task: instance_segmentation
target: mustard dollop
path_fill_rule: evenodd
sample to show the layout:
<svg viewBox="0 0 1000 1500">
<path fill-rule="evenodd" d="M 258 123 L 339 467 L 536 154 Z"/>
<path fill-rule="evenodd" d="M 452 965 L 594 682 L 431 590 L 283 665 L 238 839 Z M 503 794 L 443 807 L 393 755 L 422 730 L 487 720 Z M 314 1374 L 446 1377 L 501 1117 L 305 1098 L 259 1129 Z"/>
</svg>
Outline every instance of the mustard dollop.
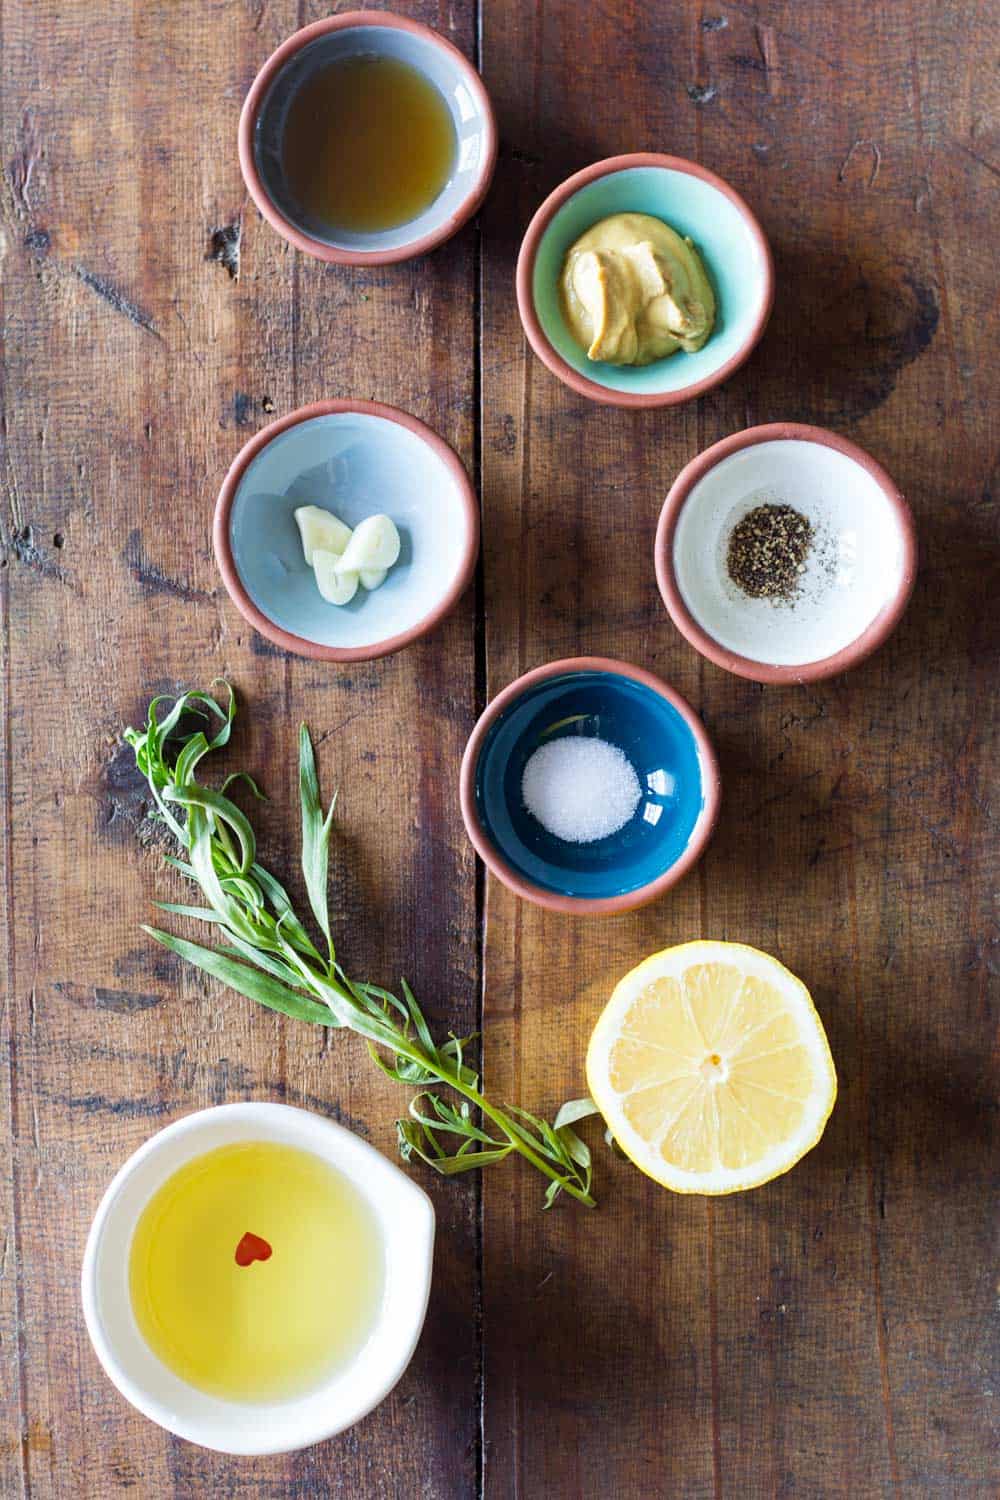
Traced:
<svg viewBox="0 0 1000 1500">
<path fill-rule="evenodd" d="M 691 240 L 680 236 L 662 220 L 646 214 L 624 213 L 607 217 L 591 227 L 569 248 L 559 280 L 566 319 L 573 337 L 592 360 L 618 365 L 643 366 L 682 349 L 691 353 L 702 347 L 711 333 L 715 319 L 715 298 L 703 265 Z"/>
</svg>

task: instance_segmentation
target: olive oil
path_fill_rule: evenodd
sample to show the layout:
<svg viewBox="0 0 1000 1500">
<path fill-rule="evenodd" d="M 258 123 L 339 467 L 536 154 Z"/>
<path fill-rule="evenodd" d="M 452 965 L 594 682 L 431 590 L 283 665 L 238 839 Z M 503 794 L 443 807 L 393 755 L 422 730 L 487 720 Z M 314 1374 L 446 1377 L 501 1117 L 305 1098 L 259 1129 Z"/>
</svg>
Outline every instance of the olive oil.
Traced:
<svg viewBox="0 0 1000 1500">
<path fill-rule="evenodd" d="M 244 1142 L 216 1149 L 184 1165 L 154 1194 L 137 1223 L 130 1254 L 130 1295 L 138 1327 L 155 1354 L 178 1376 L 204 1392 L 232 1400 L 257 1402 L 294 1397 L 316 1387 L 324 1378 L 347 1365 L 363 1345 L 377 1318 L 384 1288 L 383 1249 L 373 1213 L 352 1183 L 314 1153 L 270 1142 Z"/>
<path fill-rule="evenodd" d="M 289 101 L 281 144 L 282 169 L 287 189 L 307 218 L 336 230 L 363 233 L 392 229 L 415 218 L 433 202 L 449 180 L 456 152 L 456 136 L 449 108 L 435 86 L 413 66 L 389 56 L 356 56 L 324 66 L 305 80 Z"/>
</svg>

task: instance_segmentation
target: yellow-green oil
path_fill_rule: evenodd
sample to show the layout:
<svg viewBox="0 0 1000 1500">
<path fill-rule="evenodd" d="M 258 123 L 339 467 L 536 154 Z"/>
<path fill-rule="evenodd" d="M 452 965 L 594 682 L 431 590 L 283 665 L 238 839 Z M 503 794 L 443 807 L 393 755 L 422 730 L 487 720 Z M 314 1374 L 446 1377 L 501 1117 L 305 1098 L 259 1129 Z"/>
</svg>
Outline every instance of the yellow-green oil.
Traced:
<svg viewBox="0 0 1000 1500">
<path fill-rule="evenodd" d="M 206 1393 L 237 1401 L 259 1402 L 286 1399 L 305 1393 L 350 1362 L 364 1344 L 378 1316 L 384 1285 L 384 1250 L 374 1215 L 356 1188 L 342 1174 L 310 1151 L 270 1142 L 243 1142 L 215 1149 L 185 1164 L 157 1190 L 143 1211 L 132 1239 L 129 1270 L 131 1301 L 138 1326 L 152 1350 L 174 1374 Z M 246 1265 L 237 1264 L 236 1249 L 247 1233 L 267 1243 L 272 1254 Z"/>
<path fill-rule="evenodd" d="M 335 230 L 376 233 L 413 220 L 431 204 L 449 180 L 456 152 L 456 134 L 449 109 L 438 89 L 417 69 L 394 57 L 360 55 L 329 64 L 304 81 L 289 103 L 281 147 L 282 168 L 290 193 L 308 215 Z"/>
</svg>

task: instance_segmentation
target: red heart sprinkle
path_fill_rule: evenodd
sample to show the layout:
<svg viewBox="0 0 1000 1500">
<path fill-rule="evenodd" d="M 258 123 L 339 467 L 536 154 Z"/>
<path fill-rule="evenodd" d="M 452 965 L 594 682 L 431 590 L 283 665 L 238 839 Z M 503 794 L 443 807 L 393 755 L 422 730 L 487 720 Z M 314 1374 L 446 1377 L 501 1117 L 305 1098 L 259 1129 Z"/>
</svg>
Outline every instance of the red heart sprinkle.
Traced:
<svg viewBox="0 0 1000 1500">
<path fill-rule="evenodd" d="M 248 1266 L 257 1260 L 264 1261 L 268 1260 L 272 1254 L 272 1247 L 266 1240 L 250 1232 L 246 1232 L 241 1239 L 236 1249 L 235 1256 L 236 1263 L 242 1267 Z"/>
</svg>

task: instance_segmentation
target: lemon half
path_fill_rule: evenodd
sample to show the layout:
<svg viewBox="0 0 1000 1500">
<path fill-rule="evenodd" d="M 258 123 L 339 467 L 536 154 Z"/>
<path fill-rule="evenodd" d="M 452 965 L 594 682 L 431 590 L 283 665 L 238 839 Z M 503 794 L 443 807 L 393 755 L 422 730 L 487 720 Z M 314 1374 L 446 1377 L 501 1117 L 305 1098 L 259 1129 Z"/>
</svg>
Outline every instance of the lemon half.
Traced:
<svg viewBox="0 0 1000 1500">
<path fill-rule="evenodd" d="M 698 941 L 667 949 L 648 958 L 619 981 L 593 1032 L 586 1057 L 589 1091 L 621 1148 L 644 1173 L 676 1192 L 722 1194 L 756 1187 L 785 1172 L 819 1141 L 836 1098 L 837 1079 L 825 1031 L 806 987 L 773 957 L 740 943 Z"/>
</svg>

